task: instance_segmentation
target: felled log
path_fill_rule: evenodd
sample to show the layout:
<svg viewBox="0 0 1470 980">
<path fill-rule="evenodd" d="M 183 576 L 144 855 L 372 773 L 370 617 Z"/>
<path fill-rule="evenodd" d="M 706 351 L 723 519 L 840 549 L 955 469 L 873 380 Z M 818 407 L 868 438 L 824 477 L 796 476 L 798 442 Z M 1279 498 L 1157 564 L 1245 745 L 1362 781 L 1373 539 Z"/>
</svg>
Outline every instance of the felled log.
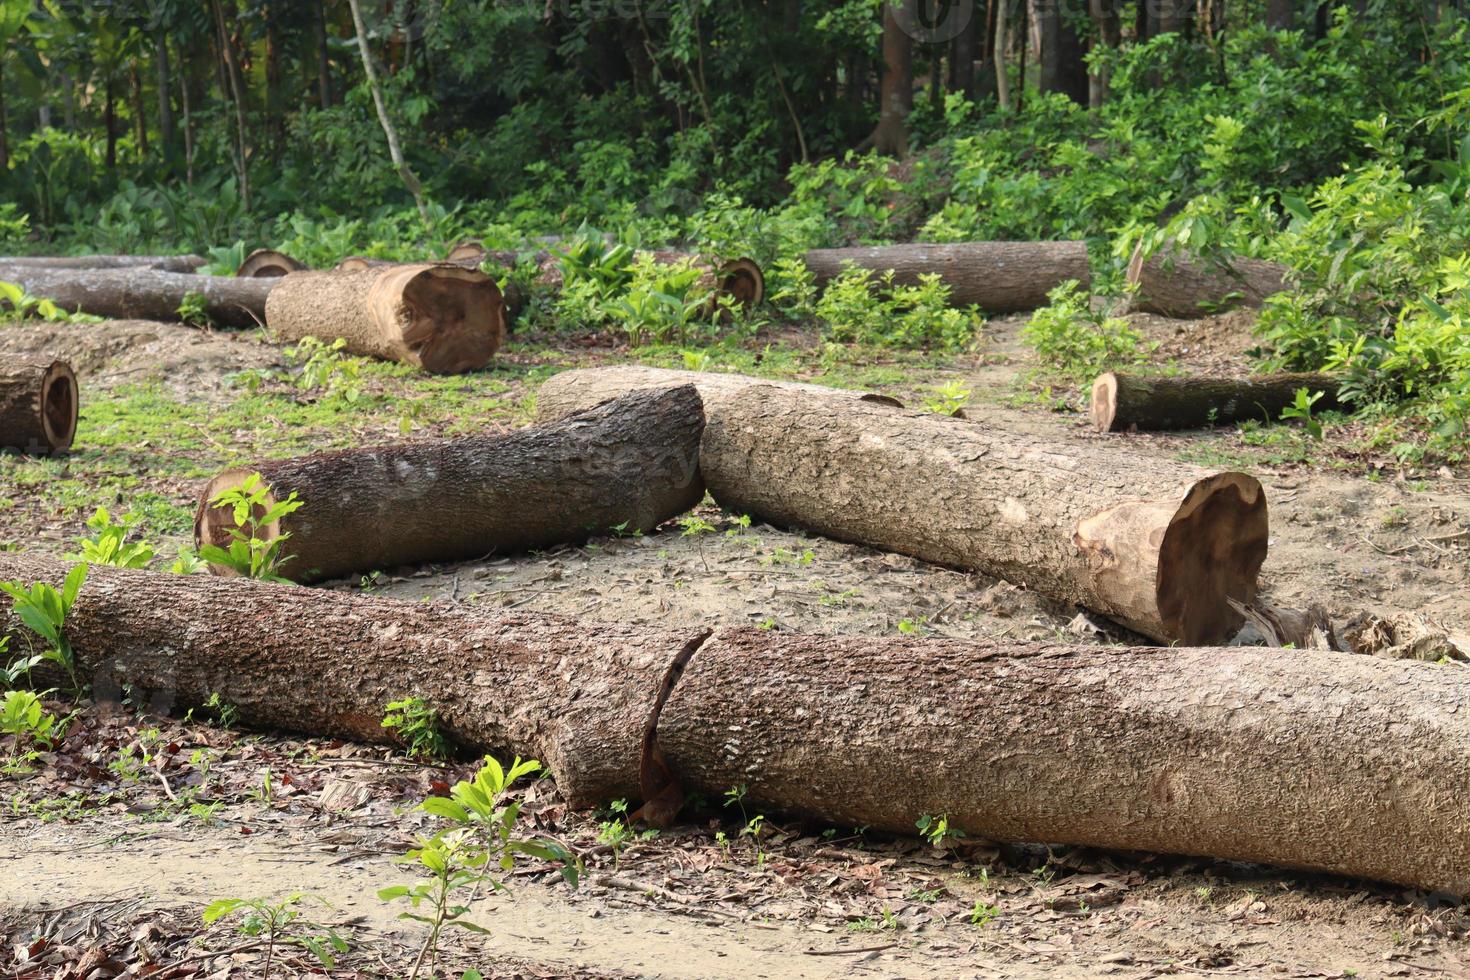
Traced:
<svg viewBox="0 0 1470 980">
<path fill-rule="evenodd" d="M 285 576 L 305 582 L 425 562 L 443 562 L 535 549 L 577 540 L 618 527 L 645 532 L 696 505 L 705 494 L 697 463 L 704 413 L 693 386 L 633 393 L 561 421 L 494 435 L 321 453 L 227 470 L 205 485 L 196 509 L 195 542 L 229 546 L 233 510 L 210 505 L 220 492 L 242 484 L 254 472 L 260 472 L 274 502 L 296 493 L 305 505 L 260 533 L 268 541 L 289 534 L 282 546 Z"/>
<path fill-rule="evenodd" d="M 713 375 L 731 390 L 708 398 L 699 464 L 711 494 L 722 507 L 773 523 L 905 554 L 942 565 L 988 573 L 1062 601 L 1076 603 L 1161 642 L 1207 644 L 1225 641 L 1244 621 L 1226 600 L 1252 601 L 1267 547 L 1267 504 L 1259 481 L 1243 473 L 1216 471 L 1139 456 L 1117 446 L 1078 446 L 1005 431 L 992 425 L 899 409 L 854 397 L 852 392 L 826 393 Z M 612 388 L 594 369 L 555 377 L 538 395 L 538 412 L 552 413 L 602 400 Z"/>
<path fill-rule="evenodd" d="M 237 277 L 271 278 L 284 276 L 290 272 L 305 270 L 305 264 L 281 252 L 269 249 L 257 249 L 246 257 L 236 272 Z"/>
<path fill-rule="evenodd" d="M 0 257 L 0 265 L 32 265 L 55 269 L 107 269 L 144 267 L 166 272 L 190 273 L 207 264 L 208 259 L 195 255 L 154 256 L 110 255 L 85 255 L 81 256 L 22 256 Z"/>
<path fill-rule="evenodd" d="M 572 805 L 584 808 L 638 795 L 642 731 L 670 661 L 701 632 L 526 615 L 494 615 L 446 603 L 426 604 L 252 581 L 92 567 L 65 627 L 82 676 L 98 699 L 119 699 L 125 686 L 158 712 L 203 705 L 213 693 L 235 708 L 244 724 L 372 742 L 391 740 L 380 724 L 387 702 L 409 695 L 420 695 L 437 711 L 442 733 L 465 749 L 540 758 L 556 776 L 558 787 Z M 0 552 L 0 580 L 61 585 L 68 566 L 26 553 Z M 11 649 L 26 649 L 19 622 L 7 602 L 0 605 L 0 635 L 13 635 Z"/>
<path fill-rule="evenodd" d="M 1340 381 L 1332 376 L 1313 373 L 1286 373 L 1239 379 L 1206 376 L 1178 377 L 1150 377 L 1106 372 L 1094 381 L 1091 396 L 1091 420 L 1099 432 L 1157 431 L 1199 428 L 1214 424 L 1229 425 L 1248 420 L 1271 422 L 1280 420 L 1283 409 L 1294 404 L 1297 390 L 1304 388 L 1324 395 L 1314 405 L 1314 411 L 1341 408 L 1338 394 Z"/>
<path fill-rule="evenodd" d="M 1191 256 L 1176 248 L 1157 253 L 1144 260 L 1141 243 L 1133 253 L 1127 271 L 1127 281 L 1134 289 L 1130 309 L 1179 318 L 1195 317 L 1233 307 L 1259 308 L 1267 297 L 1288 289 L 1286 277 L 1291 267 L 1268 261 L 1239 257 L 1222 260 Z"/>
<path fill-rule="evenodd" d="M 341 260 L 332 270 L 338 272 L 355 272 L 399 264 L 390 260 L 370 258 L 361 256 L 350 256 Z"/>
<path fill-rule="evenodd" d="M 944 244 L 908 244 L 810 250 L 802 258 L 820 285 L 838 277 L 847 265 L 882 273 L 893 269 L 895 285 L 916 286 L 922 274 L 938 274 L 951 289 L 950 302 L 957 307 L 975 305 L 990 313 L 1026 312 L 1049 304 L 1047 294 L 1065 281 L 1076 280 L 1085 288 L 1090 284 L 1090 269 L 1086 243 L 1081 241 L 1053 241 L 1045 242 L 975 242 Z"/>
<path fill-rule="evenodd" d="M 294 272 L 274 282 L 266 308 L 266 322 L 279 339 L 292 342 L 310 336 L 323 340 L 345 339 L 348 352 L 415 365 L 430 373 L 450 374 L 476 370 L 487 365 L 504 340 L 505 314 L 502 296 L 494 281 L 480 272 L 447 264 L 396 265 L 353 272 Z"/>
<path fill-rule="evenodd" d="M 181 320 L 179 310 L 188 296 L 202 297 L 204 313 L 217 324 L 241 327 L 257 325 L 265 319 L 266 299 L 276 280 L 243 279 L 161 271 L 144 267 L 92 268 L 54 267 L 30 264 L 0 265 L 0 280 L 16 283 L 33 296 L 51 300 L 67 311 L 118 319 Z"/>
<path fill-rule="evenodd" d="M 692 655 L 657 719 L 656 740 L 665 765 L 686 788 L 715 798 L 731 786 L 747 785 L 750 812 L 786 812 L 827 825 L 911 833 L 919 816 L 940 815 L 972 838 L 1200 855 L 1361 876 L 1460 895 L 1470 890 L 1470 832 L 1460 802 L 1470 781 L 1470 670 L 1341 654 L 1249 648 L 1111 648 L 899 638 L 821 637 L 746 629 L 718 632 Z"/>
<path fill-rule="evenodd" d="M 10 357 L 0 367 L 0 448 L 12 449 L 31 455 L 48 455 L 66 451 L 73 443 L 79 415 L 79 385 L 74 372 L 67 362 L 46 358 Z"/>
</svg>

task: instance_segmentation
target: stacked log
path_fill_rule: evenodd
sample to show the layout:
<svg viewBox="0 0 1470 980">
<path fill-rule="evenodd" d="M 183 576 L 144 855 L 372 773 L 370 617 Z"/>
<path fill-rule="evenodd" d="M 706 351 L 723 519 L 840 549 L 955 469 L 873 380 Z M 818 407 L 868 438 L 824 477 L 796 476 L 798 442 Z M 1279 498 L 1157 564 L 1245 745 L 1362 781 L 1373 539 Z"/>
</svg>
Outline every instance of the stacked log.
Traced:
<svg viewBox="0 0 1470 980">
<path fill-rule="evenodd" d="M 226 326 L 247 327 L 264 322 L 266 299 L 276 280 L 242 279 L 163 271 L 142 266 L 116 267 L 77 267 L 23 263 L 0 265 L 0 280 L 16 283 L 32 296 L 51 300 L 66 311 L 119 319 L 181 320 L 180 308 L 190 296 L 201 299 L 203 311 L 213 322 Z"/>
<path fill-rule="evenodd" d="M 503 297 L 492 279 L 477 271 L 447 264 L 374 266 L 360 271 L 294 272 L 274 281 L 266 307 L 266 321 L 279 339 L 294 342 L 308 336 L 323 340 L 344 339 L 349 352 L 413 365 L 431 373 L 450 374 L 476 370 L 488 365 L 506 335 Z"/>
<path fill-rule="evenodd" d="M 291 272 L 305 270 L 305 264 L 281 252 L 268 249 L 257 249 L 248 255 L 237 270 L 236 275 L 243 278 L 279 278 Z"/>
<path fill-rule="evenodd" d="M 1228 601 L 1250 604 L 1267 548 L 1267 505 L 1261 484 L 1249 475 L 1139 457 L 1121 447 L 1076 447 L 975 422 L 874 404 L 846 392 L 824 393 L 726 376 L 717 382 L 694 382 L 705 395 L 707 421 L 699 465 L 712 495 L 723 508 L 771 523 L 901 553 L 937 564 L 987 573 L 1096 612 L 1161 643 L 1211 644 L 1226 641 L 1244 622 Z M 538 394 L 538 417 L 602 401 L 616 386 L 598 369 L 557 374 Z"/>
<path fill-rule="evenodd" d="M 46 358 L 9 358 L 0 368 L 0 448 L 16 450 L 31 455 L 51 455 L 66 451 L 73 443 L 79 415 L 79 385 L 74 371 L 67 362 Z"/>
<path fill-rule="evenodd" d="M 803 255 L 804 262 L 821 285 L 839 276 L 849 266 L 881 273 L 893 270 L 895 285 L 917 286 L 923 274 L 937 274 L 950 288 L 950 303 L 956 307 L 976 306 L 991 314 L 1029 311 L 1049 304 L 1048 293 L 1070 279 L 1087 288 L 1091 280 L 1086 242 L 1079 241 L 1046 242 L 975 242 L 944 244 L 909 244 L 810 250 Z"/>
<path fill-rule="evenodd" d="M 95 269 L 148 268 L 157 271 L 184 273 L 194 272 L 208 262 L 205 258 L 194 255 L 156 256 L 108 255 L 85 255 L 81 256 L 22 256 L 0 257 L 0 266 L 19 265 L 30 265 L 53 269 Z"/>
<path fill-rule="evenodd" d="M 1203 376 L 1151 377 L 1108 372 L 1097 377 L 1091 391 L 1091 419 L 1098 432 L 1159 431 L 1199 428 L 1211 425 L 1230 425 L 1249 420 L 1272 422 L 1279 421 L 1285 408 L 1294 405 L 1298 389 L 1323 395 L 1313 405 L 1314 410 L 1332 410 L 1342 407 L 1339 378 L 1317 373 L 1285 373 L 1242 379 Z"/>
<path fill-rule="evenodd" d="M 256 535 L 265 541 L 283 538 L 284 577 L 306 582 L 424 562 L 442 562 L 524 551 L 582 539 L 615 528 L 647 532 L 698 504 L 705 492 L 698 471 L 699 442 L 704 422 L 700 397 L 692 386 L 633 393 L 556 422 L 495 435 L 321 453 L 227 470 L 205 485 L 196 509 L 195 543 L 228 546 L 235 524 L 232 510 L 211 505 L 218 495 L 259 472 L 269 493 L 268 508 L 296 493 L 304 505 Z"/>
<path fill-rule="evenodd" d="M 1192 256 L 1179 249 L 1169 249 L 1144 258 L 1141 242 L 1133 254 L 1127 270 L 1127 281 L 1133 289 L 1130 309 L 1178 318 L 1188 318 L 1221 311 L 1233 307 L 1260 308 L 1267 297 L 1287 290 L 1290 267 L 1278 263 L 1239 257 L 1212 258 Z"/>
</svg>

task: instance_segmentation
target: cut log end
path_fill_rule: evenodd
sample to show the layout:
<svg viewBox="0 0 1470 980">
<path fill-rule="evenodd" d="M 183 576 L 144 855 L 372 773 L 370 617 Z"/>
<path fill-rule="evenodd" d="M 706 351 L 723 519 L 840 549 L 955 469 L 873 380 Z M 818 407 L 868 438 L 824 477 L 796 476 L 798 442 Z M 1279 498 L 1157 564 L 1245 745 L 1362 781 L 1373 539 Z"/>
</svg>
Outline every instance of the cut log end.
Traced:
<svg viewBox="0 0 1470 980">
<path fill-rule="evenodd" d="M 725 262 L 719 269 L 719 293 L 733 297 L 742 308 L 749 309 L 759 305 L 764 300 L 764 277 L 759 265 L 746 257 Z"/>
<path fill-rule="evenodd" d="M 368 300 L 370 307 L 383 309 L 384 321 L 397 324 L 401 337 L 413 360 L 427 372 L 442 374 L 453 374 L 480 369 L 490 362 L 505 337 L 504 299 L 494 281 L 476 270 L 447 265 L 395 267 L 383 273 L 373 288 Z"/>
<path fill-rule="evenodd" d="M 450 262 L 482 261 L 488 252 L 482 241 L 471 239 L 456 244 L 446 255 L 445 261 Z"/>
<path fill-rule="evenodd" d="M 1226 642 L 1244 623 L 1227 599 L 1247 605 L 1255 599 L 1259 573 L 1267 554 L 1269 534 L 1267 500 L 1259 481 L 1241 472 L 1215 474 L 1192 485 L 1169 522 L 1160 551 L 1156 583 L 1158 609 L 1166 629 L 1185 645 L 1211 645 Z"/>
<path fill-rule="evenodd" d="M 1118 380 L 1114 373 L 1108 372 L 1099 376 L 1094 382 L 1091 394 L 1091 418 L 1094 428 L 1100 432 L 1112 432 L 1117 415 L 1118 403 Z"/>
<path fill-rule="evenodd" d="M 278 278 L 295 271 L 300 271 L 306 268 L 303 263 L 283 253 L 268 249 L 258 249 L 246 257 L 236 272 L 237 278 Z"/>
<path fill-rule="evenodd" d="M 73 444 L 79 416 L 79 387 L 74 371 L 65 361 L 56 360 L 41 373 L 38 395 L 40 439 L 34 449 L 37 453 L 50 454 L 65 452 Z"/>
<path fill-rule="evenodd" d="M 235 530 L 247 530 L 235 522 L 233 508 L 216 506 L 212 503 L 220 494 L 241 487 L 254 472 L 248 469 L 234 468 L 222 472 L 207 483 L 202 491 L 196 507 L 194 530 L 196 546 L 215 545 L 228 550 Z M 254 530 L 254 536 L 261 541 L 273 541 L 282 534 L 278 520 Z M 268 486 L 262 500 L 253 509 L 253 517 L 258 519 L 277 503 Z M 234 578 L 238 573 L 226 566 L 210 563 L 211 574 Z"/>
</svg>

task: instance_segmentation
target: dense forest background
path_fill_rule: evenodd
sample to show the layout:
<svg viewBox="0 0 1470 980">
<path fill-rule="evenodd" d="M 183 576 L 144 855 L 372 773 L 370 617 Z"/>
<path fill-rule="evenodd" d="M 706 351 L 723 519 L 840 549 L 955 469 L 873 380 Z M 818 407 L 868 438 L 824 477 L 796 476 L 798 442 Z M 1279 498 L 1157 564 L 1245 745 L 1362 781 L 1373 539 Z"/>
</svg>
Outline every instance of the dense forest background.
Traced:
<svg viewBox="0 0 1470 980">
<path fill-rule="evenodd" d="M 1365 406 L 1412 403 L 1426 434 L 1402 449 L 1460 454 L 1470 402 L 1470 256 L 1470 43 L 1459 4 L 1432 0 L 1141 0 L 972 0 L 892 6 L 881 0 L 741 0 L 0 0 L 0 243 L 7 252 L 201 250 L 223 271 L 253 246 L 276 246 L 315 266 L 349 255 L 422 256 L 468 235 L 500 248 L 588 226 L 640 245 L 678 241 L 716 252 L 749 254 L 772 268 L 775 308 L 798 316 L 819 301 L 791 263 L 803 248 L 865 241 L 1086 238 L 1093 247 L 1096 292 L 1117 291 L 1121 264 L 1138 244 L 1272 258 L 1294 267 L 1298 288 L 1273 300 L 1261 317 L 1262 364 L 1348 371 Z"/>
</svg>

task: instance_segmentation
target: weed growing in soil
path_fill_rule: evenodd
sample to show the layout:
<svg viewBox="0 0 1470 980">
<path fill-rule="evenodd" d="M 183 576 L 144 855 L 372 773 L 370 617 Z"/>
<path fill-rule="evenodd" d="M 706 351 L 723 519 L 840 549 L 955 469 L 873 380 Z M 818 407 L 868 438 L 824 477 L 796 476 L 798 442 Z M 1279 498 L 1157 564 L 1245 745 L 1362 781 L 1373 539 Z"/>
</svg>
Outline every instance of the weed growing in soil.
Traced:
<svg viewBox="0 0 1470 980">
<path fill-rule="evenodd" d="M 155 557 L 156 551 L 151 545 L 143 541 L 127 542 L 127 536 L 138 522 L 138 516 L 130 512 L 123 516 L 118 523 L 113 523 L 112 516 L 106 507 L 99 507 L 87 521 L 87 526 L 97 532 L 96 538 L 79 538 L 80 553 L 78 557 L 86 563 L 134 569 L 146 568 Z"/>
<path fill-rule="evenodd" d="M 326 971 L 335 969 L 337 956 L 350 950 L 350 943 L 334 930 L 316 925 L 301 917 L 300 905 L 311 896 L 297 892 L 277 902 L 261 898 L 248 899 L 232 898 L 220 899 L 208 905 L 201 916 L 206 926 L 228 917 L 239 917 L 238 931 L 246 937 L 262 939 L 266 948 L 260 975 L 263 979 L 270 977 L 276 948 L 284 943 L 298 946 L 311 954 Z"/>
<path fill-rule="evenodd" d="M 65 671 L 69 682 L 68 692 L 75 700 L 82 695 L 82 686 L 77 676 L 75 658 L 69 641 L 64 632 L 65 623 L 87 575 L 88 566 L 84 562 L 73 567 L 68 574 L 60 591 L 46 583 L 34 583 L 29 590 L 15 583 L 0 583 L 0 589 L 12 597 L 15 614 L 28 627 L 50 646 L 38 654 L 32 649 L 30 655 L 21 662 L 10 664 L 10 672 L 22 671 L 28 675 L 33 668 L 43 663 L 51 663 Z"/>
<path fill-rule="evenodd" d="M 443 759 L 449 756 L 449 745 L 439 729 L 437 711 L 419 696 L 410 696 L 388 703 L 381 726 L 393 732 L 402 743 L 409 755 L 423 759 Z"/>
<path fill-rule="evenodd" d="M 738 805 L 743 825 L 740 831 L 740 836 L 749 837 L 755 852 L 757 869 L 763 868 L 767 857 L 763 844 L 762 836 L 766 827 L 766 817 L 760 813 L 750 817 L 745 804 L 745 800 L 748 794 L 748 784 L 741 784 L 726 790 L 725 795 L 725 806 Z"/>
<path fill-rule="evenodd" d="M 1148 342 L 1124 320 L 1093 309 L 1090 296 L 1075 280 L 1068 280 L 1049 292 L 1050 305 L 1035 311 L 1021 334 L 1021 339 L 1035 349 L 1042 362 L 1054 373 L 1074 382 L 1089 380 L 1100 372 L 1119 367 L 1143 364 L 1158 344 Z"/>
</svg>

